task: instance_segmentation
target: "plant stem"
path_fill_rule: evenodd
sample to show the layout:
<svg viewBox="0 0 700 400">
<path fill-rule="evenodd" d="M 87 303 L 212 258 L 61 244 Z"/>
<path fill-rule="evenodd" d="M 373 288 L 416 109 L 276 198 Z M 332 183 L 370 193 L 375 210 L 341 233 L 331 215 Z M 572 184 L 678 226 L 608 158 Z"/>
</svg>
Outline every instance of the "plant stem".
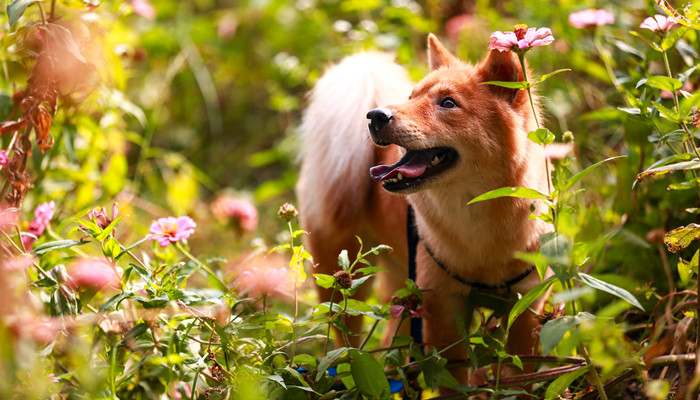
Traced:
<svg viewBox="0 0 700 400">
<path fill-rule="evenodd" d="M 591 365 L 590 370 L 592 375 L 599 394 L 602 400 L 608 400 L 606 392 L 596 368 L 593 364 L 591 360 L 587 350 L 583 344 L 581 344 L 580 349 L 583 355 L 586 360 L 587 365 Z"/>
<path fill-rule="evenodd" d="M 178 242 L 175 242 L 175 248 L 192 261 L 201 269 L 208 273 L 212 277 L 214 278 L 224 291 L 229 291 L 226 285 L 216 274 L 216 273 L 203 263 L 194 256 L 187 250 Z"/>
<path fill-rule="evenodd" d="M 294 272 L 294 312 L 292 328 L 292 343 L 291 356 L 289 362 L 289 366 L 291 367 L 295 356 L 296 346 L 296 324 L 298 316 L 298 275 L 298 268 L 296 268 Z M 290 249 L 294 249 L 294 241 L 293 228 L 290 220 L 288 222 L 288 226 L 290 234 Z M 302 265 L 298 265 L 299 269 Z"/>
<path fill-rule="evenodd" d="M 539 130 L 541 128 L 538 117 L 531 91 L 530 85 L 528 85 L 526 89 L 536 125 Z M 550 180 L 551 180 L 549 165 L 549 161 L 545 153 L 545 165 L 547 185 L 548 190 L 547 194 L 549 195 L 552 192 Z M 523 75 L 525 82 L 529 83 L 525 62 L 524 53 L 517 53 L 520 62 Z M 546 149 L 546 144 L 543 144 L 543 149 Z"/>
<path fill-rule="evenodd" d="M 378 325 L 380 321 L 380 320 L 376 319 L 374 322 L 365 338 L 361 344 L 359 348 L 361 350 L 364 348 L 367 343 Z"/>
</svg>

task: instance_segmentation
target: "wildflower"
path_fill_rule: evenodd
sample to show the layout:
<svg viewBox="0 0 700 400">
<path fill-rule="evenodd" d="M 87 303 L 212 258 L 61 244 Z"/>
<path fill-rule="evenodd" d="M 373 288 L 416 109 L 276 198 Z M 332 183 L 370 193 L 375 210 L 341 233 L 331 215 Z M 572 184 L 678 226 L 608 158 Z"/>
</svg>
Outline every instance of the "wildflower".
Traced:
<svg viewBox="0 0 700 400">
<path fill-rule="evenodd" d="M 14 225 L 17 218 L 17 209 L 13 208 L 0 206 L 0 230 L 4 229 L 10 225 Z"/>
<path fill-rule="evenodd" d="M 352 277 L 348 271 L 343 270 L 339 270 L 333 275 L 338 286 L 343 289 L 350 289 L 352 286 L 352 281 L 353 281 Z"/>
<path fill-rule="evenodd" d="M 691 118 L 691 123 L 694 127 L 699 128 L 700 126 L 700 111 L 696 108 L 695 107 L 692 111 Z M 0 213 L 0 227 L 2 226 L 1 215 Z"/>
<path fill-rule="evenodd" d="M 523 53 L 534 47 L 547 45 L 554 40 L 550 28 L 527 28 L 525 24 L 514 25 L 514 32 L 503 32 L 497 31 L 492 33 L 488 48 L 492 50 L 507 51 L 511 51 Z"/>
<path fill-rule="evenodd" d="M 93 209 L 88 212 L 87 217 L 93 221 L 96 225 L 102 229 L 104 229 L 108 226 L 117 218 L 118 214 L 118 204 L 114 203 L 112 207 L 112 214 L 111 218 L 107 216 L 107 213 L 104 207 L 97 207 Z"/>
<path fill-rule="evenodd" d="M 291 288 L 293 288 L 293 278 L 288 268 L 284 267 L 280 268 L 270 267 L 249 267 L 241 272 L 239 276 L 236 280 L 236 284 L 241 288 L 241 293 L 253 297 L 259 297 L 263 296 L 274 297 L 274 296 L 287 297 L 291 294 Z"/>
<path fill-rule="evenodd" d="M 608 11 L 601 9 L 590 9 L 572 13 L 569 16 L 569 23 L 576 28 L 580 29 L 592 26 L 600 26 L 608 24 L 613 24 L 615 21 L 615 17 Z"/>
<path fill-rule="evenodd" d="M 196 224 L 189 216 L 184 216 L 177 218 L 173 217 L 161 218 L 151 224 L 149 231 L 153 236 L 149 237 L 148 240 L 157 241 L 161 247 L 166 247 L 169 243 L 179 241 L 183 239 L 187 239 L 194 231 Z"/>
<path fill-rule="evenodd" d="M 648 17 L 641 23 L 639 27 L 647 29 L 657 33 L 662 34 L 669 30 L 673 26 L 677 24 L 677 21 L 671 17 L 667 17 L 663 15 L 658 14 L 653 17 Z"/>
<path fill-rule="evenodd" d="M 9 158 L 6 150 L 0 150 L 0 167 L 5 166 L 9 163 Z"/>
<path fill-rule="evenodd" d="M 573 145 L 572 141 L 567 143 L 552 143 L 545 147 L 545 155 L 548 159 L 553 160 L 560 160 L 565 158 L 573 149 Z"/>
<path fill-rule="evenodd" d="M 20 271 L 25 270 L 34 263 L 34 257 L 29 255 L 20 255 L 4 260 L 0 265 L 1 269 L 5 271 Z"/>
<path fill-rule="evenodd" d="M 414 293 L 404 297 L 392 296 L 392 302 L 396 304 L 390 306 L 390 315 L 394 318 L 398 318 L 404 316 L 404 315 L 419 318 L 429 315 L 424 308 L 420 307 L 422 300 L 418 294 Z"/>
<path fill-rule="evenodd" d="M 147 0 L 132 0 L 132 8 L 135 13 L 142 16 L 147 19 L 151 20 L 155 19 L 156 15 L 156 11 L 153 5 Z"/>
<path fill-rule="evenodd" d="M 295 206 L 290 203 L 284 203 L 280 208 L 278 212 L 278 217 L 284 220 L 289 221 L 290 221 L 298 216 L 298 212 L 295 207 Z"/>
<path fill-rule="evenodd" d="M 25 249 L 29 249 L 37 238 L 42 235 L 54 215 L 55 209 L 55 203 L 52 199 L 52 201 L 41 203 L 34 211 L 35 218 L 29 225 L 27 231 L 28 235 L 22 235 L 22 241 Z"/>
<path fill-rule="evenodd" d="M 221 196 L 214 201 L 210 206 L 212 212 L 219 220 L 232 222 L 244 232 L 254 232 L 257 227 L 259 219 L 258 212 L 255 206 L 246 200 L 227 196 Z"/>
<path fill-rule="evenodd" d="M 87 288 L 99 290 L 107 286 L 117 288 L 119 287 L 119 278 L 112 264 L 104 260 L 96 259 L 81 259 L 71 267 L 70 274 L 70 282 L 77 288 Z"/>
</svg>

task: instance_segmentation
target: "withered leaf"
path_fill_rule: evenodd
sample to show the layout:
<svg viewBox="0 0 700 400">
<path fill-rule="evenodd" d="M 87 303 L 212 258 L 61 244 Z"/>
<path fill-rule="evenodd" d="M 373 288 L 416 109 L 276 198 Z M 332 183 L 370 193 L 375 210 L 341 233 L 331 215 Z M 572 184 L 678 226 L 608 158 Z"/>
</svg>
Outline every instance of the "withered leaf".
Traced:
<svg viewBox="0 0 700 400">
<path fill-rule="evenodd" d="M 645 178 L 657 175 L 669 173 L 675 171 L 680 171 L 691 170 L 700 168 L 700 160 L 696 159 L 692 159 L 694 160 L 680 162 L 663 166 L 662 167 L 654 168 L 645 171 L 637 175 L 636 180 L 641 183 Z"/>
<path fill-rule="evenodd" d="M 693 240 L 700 238 L 700 225 L 692 223 L 684 227 L 682 226 L 665 233 L 664 242 L 670 252 L 675 253 L 687 248 Z"/>
<path fill-rule="evenodd" d="M 43 153 L 52 147 L 54 141 L 50 131 L 52 120 L 51 114 L 42 106 L 37 106 L 31 111 L 30 118 L 36 132 L 37 144 Z"/>
<path fill-rule="evenodd" d="M 0 137 L 10 132 L 14 132 L 22 129 L 26 127 L 28 122 L 23 118 L 18 121 L 6 121 L 0 123 Z"/>
<path fill-rule="evenodd" d="M 52 48 L 51 51 L 65 51 L 69 53 L 82 63 L 86 64 L 87 60 L 82 55 L 79 48 L 74 39 L 70 31 L 64 27 L 60 25 L 50 23 L 45 26 L 45 31 L 48 38 L 49 44 Z"/>
</svg>

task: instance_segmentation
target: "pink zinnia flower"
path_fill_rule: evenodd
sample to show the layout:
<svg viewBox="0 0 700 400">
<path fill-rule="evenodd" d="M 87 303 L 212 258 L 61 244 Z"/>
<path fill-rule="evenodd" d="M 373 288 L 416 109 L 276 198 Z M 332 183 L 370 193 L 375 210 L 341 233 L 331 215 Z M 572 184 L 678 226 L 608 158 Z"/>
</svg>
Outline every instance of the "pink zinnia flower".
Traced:
<svg viewBox="0 0 700 400">
<path fill-rule="evenodd" d="M 528 28 L 523 24 L 514 26 L 514 32 L 503 32 L 497 31 L 492 33 L 488 48 L 492 50 L 521 52 L 525 52 L 532 48 L 550 44 L 554 39 L 550 28 Z"/>
<path fill-rule="evenodd" d="M 135 13 L 144 17 L 151 20 L 155 19 L 156 15 L 156 11 L 153 5 L 147 0 L 132 0 L 132 8 Z"/>
<path fill-rule="evenodd" d="M 5 166 L 9 163 L 9 158 L 6 150 L 0 150 L 0 167 Z"/>
<path fill-rule="evenodd" d="M 415 310 L 408 309 L 408 308 L 402 305 L 391 305 L 389 311 L 392 318 L 400 318 L 404 312 L 408 312 L 412 317 L 420 318 L 428 315 L 427 311 L 423 308 L 419 308 Z"/>
<path fill-rule="evenodd" d="M 149 237 L 149 240 L 157 241 L 161 247 L 165 247 L 172 242 L 176 242 L 189 237 L 194 231 L 196 224 L 188 215 L 176 218 L 174 217 L 160 218 L 150 226 L 149 231 L 153 236 Z"/>
<path fill-rule="evenodd" d="M 106 286 L 118 288 L 120 281 L 112 264 L 104 260 L 96 259 L 80 259 L 77 263 L 73 264 L 70 270 L 70 281 L 76 288 L 90 288 L 95 290 L 99 290 Z"/>
<path fill-rule="evenodd" d="M 253 232 L 257 227 L 259 219 L 258 211 L 254 205 L 246 200 L 226 196 L 222 196 L 213 201 L 210 207 L 213 213 L 219 220 L 226 221 L 230 221 L 239 226 L 244 232 Z"/>
<path fill-rule="evenodd" d="M 286 297 L 290 296 L 294 285 L 294 279 L 288 268 L 262 267 L 250 267 L 243 270 L 236 279 L 236 283 L 240 288 L 242 294 L 252 297 L 258 297 L 265 296 L 272 297 L 277 296 L 282 297 Z"/>
<path fill-rule="evenodd" d="M 22 235 L 22 241 L 25 249 L 29 249 L 37 238 L 42 235 L 54 215 L 55 209 L 55 203 L 52 199 L 52 201 L 41 203 L 34 211 L 35 218 L 29 225 L 27 232 L 31 235 Z"/>
<path fill-rule="evenodd" d="M 667 17 L 663 15 L 658 14 L 653 17 L 648 17 L 641 23 L 639 27 L 651 30 L 651 31 L 659 33 L 663 33 L 669 30 L 673 26 L 677 24 L 677 21 L 671 17 Z"/>
<path fill-rule="evenodd" d="M 591 26 L 598 26 L 615 23 L 615 17 L 608 11 L 601 9 L 589 9 L 569 14 L 569 23 L 576 28 L 580 29 Z"/>
</svg>

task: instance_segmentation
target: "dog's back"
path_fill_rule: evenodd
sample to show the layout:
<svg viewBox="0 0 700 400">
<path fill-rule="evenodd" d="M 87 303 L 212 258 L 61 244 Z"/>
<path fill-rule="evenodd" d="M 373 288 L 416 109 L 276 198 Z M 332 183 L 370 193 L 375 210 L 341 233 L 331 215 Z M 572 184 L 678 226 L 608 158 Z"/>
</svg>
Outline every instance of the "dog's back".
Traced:
<svg viewBox="0 0 700 400">
<path fill-rule="evenodd" d="M 393 62 L 388 55 L 372 52 L 366 52 L 347 57 L 339 64 L 330 68 L 317 83 L 310 96 L 301 127 L 303 160 L 297 190 L 300 208 L 309 229 L 315 228 L 316 223 L 333 224 L 347 228 L 356 224 L 370 194 L 370 185 L 374 185 L 369 176 L 369 168 L 376 163 L 374 146 L 368 138 L 366 112 L 379 106 L 405 101 L 410 93 L 412 85 L 404 69 Z"/>
<path fill-rule="evenodd" d="M 306 243 L 320 273 L 332 274 L 339 269 L 337 263 L 339 252 L 347 249 L 351 258 L 360 249 L 355 235 L 361 238 L 365 246 L 386 244 L 395 248 L 393 253 L 380 255 L 376 262 L 386 269 L 381 278 L 383 301 L 388 301 L 388 296 L 402 287 L 407 275 L 406 216 L 407 204 L 405 198 L 389 194 L 370 178 L 369 170 L 372 165 L 394 163 L 399 156 L 398 146 L 376 147 L 369 139 L 366 116 L 368 111 L 381 105 L 399 103 L 407 99 L 413 86 L 404 69 L 393 62 L 388 55 L 368 52 L 347 57 L 339 64 L 330 68 L 317 83 L 311 94 L 303 116 L 302 130 L 302 164 L 297 189 L 301 227 L 308 232 Z M 360 332 L 361 326 L 360 316 L 345 321 L 352 332 Z M 320 291 L 321 301 L 330 301 L 331 291 Z M 369 285 L 363 285 L 358 296 L 362 298 L 367 295 Z M 352 344 L 359 344 L 357 335 L 349 338 Z"/>
</svg>

